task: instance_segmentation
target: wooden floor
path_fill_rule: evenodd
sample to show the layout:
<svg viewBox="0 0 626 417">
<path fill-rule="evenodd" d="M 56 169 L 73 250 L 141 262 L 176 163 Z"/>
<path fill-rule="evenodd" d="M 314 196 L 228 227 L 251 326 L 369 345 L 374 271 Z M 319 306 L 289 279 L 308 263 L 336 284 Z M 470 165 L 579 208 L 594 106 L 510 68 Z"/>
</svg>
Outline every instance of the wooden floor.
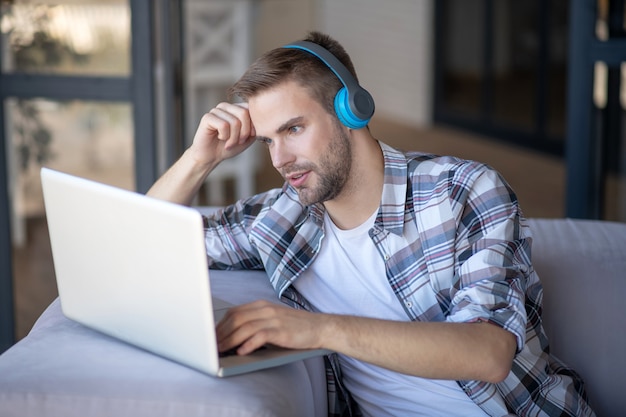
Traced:
<svg viewBox="0 0 626 417">
<path fill-rule="evenodd" d="M 507 180 L 516 192 L 527 217 L 562 217 L 564 213 L 565 167 L 561 159 L 516 147 L 508 146 L 494 140 L 445 127 L 435 127 L 423 129 L 417 129 L 381 120 L 373 120 L 370 126 L 374 136 L 390 145 L 407 150 L 416 150 L 440 154 L 453 155 L 486 163 L 498 170 Z M 28 222 L 28 233 L 27 244 L 20 248 L 14 248 L 14 282 L 16 321 L 16 333 L 18 340 L 25 336 L 44 309 L 57 295 L 46 224 L 44 218 L 30 218 Z M 266 157 L 266 161 L 257 178 L 258 191 L 280 186 L 282 182 L 280 176 L 276 173 Z"/>
</svg>

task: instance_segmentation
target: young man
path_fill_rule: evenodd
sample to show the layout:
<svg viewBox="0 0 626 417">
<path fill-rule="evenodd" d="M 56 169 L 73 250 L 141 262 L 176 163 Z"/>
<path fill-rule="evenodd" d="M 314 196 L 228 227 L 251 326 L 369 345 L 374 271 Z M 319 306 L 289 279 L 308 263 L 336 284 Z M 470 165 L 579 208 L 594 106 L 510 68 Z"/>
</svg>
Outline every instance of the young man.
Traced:
<svg viewBox="0 0 626 417">
<path fill-rule="evenodd" d="M 497 173 L 480 163 L 417 153 L 402 153 L 373 138 L 366 126 L 374 108 L 370 95 L 359 87 L 353 67 L 344 49 L 330 37 L 313 32 L 307 41 L 272 50 L 256 61 L 231 90 L 243 103 L 221 103 L 202 118 L 192 145 L 150 191 L 149 195 L 189 205 L 207 175 L 222 161 L 241 153 L 256 140 L 266 143 L 274 166 L 286 180 L 285 186 L 238 202 L 218 217 L 206 219 L 207 250 L 213 269 L 265 269 L 278 295 L 301 310 L 258 301 L 231 309 L 216 330 L 221 351 L 236 347 L 242 356 L 267 343 L 293 348 L 325 348 L 337 352 L 326 361 L 338 384 L 330 415 L 354 411 L 373 416 L 592 415 L 580 377 L 550 357 L 540 317 L 542 288 L 530 260 L 530 237 L 514 193 Z"/>
</svg>

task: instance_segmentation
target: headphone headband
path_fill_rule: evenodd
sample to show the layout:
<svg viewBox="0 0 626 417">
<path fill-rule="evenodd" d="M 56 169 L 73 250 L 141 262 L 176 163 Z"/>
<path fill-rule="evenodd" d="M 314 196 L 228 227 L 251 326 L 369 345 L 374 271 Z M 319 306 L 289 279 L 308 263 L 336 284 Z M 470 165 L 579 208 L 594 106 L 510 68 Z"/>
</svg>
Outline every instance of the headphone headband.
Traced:
<svg viewBox="0 0 626 417">
<path fill-rule="evenodd" d="M 356 79 L 344 65 L 330 52 L 322 46 L 312 42 L 306 41 L 299 41 L 284 46 L 284 48 L 297 49 L 307 52 L 315 56 L 323 62 L 336 76 L 340 80 L 344 87 L 340 89 L 335 98 L 335 111 L 341 122 L 349 128 L 358 129 L 366 126 L 373 114 L 375 108 L 373 99 L 367 90 L 360 86 Z"/>
</svg>

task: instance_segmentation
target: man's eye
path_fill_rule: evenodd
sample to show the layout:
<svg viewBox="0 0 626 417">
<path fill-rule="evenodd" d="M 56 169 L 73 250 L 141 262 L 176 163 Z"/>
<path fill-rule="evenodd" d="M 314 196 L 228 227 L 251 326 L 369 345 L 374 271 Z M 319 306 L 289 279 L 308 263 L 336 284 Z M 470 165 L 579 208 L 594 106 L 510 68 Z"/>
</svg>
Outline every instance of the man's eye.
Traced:
<svg viewBox="0 0 626 417">
<path fill-rule="evenodd" d="M 292 134 L 296 134 L 298 133 L 302 130 L 302 126 L 297 125 L 289 128 L 289 133 Z"/>
<path fill-rule="evenodd" d="M 257 137 L 257 141 L 262 143 L 266 145 L 267 145 L 271 144 L 272 140 L 270 138 L 264 137 Z"/>
</svg>

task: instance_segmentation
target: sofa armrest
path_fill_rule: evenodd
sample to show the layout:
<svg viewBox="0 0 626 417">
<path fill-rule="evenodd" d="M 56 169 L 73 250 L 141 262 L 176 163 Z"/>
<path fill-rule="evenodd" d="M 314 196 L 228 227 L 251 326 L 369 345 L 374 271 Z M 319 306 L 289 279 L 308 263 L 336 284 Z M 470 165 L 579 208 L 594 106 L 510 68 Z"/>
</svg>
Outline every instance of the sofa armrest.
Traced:
<svg viewBox="0 0 626 417">
<path fill-rule="evenodd" d="M 533 236 L 532 254 L 534 266 L 544 286 L 544 326 L 550 341 L 552 353 L 579 373 L 585 381 L 591 404 L 598 416 L 611 416 L 622 415 L 626 409 L 626 397 L 623 393 L 623 376 L 626 372 L 626 333 L 624 329 L 624 301 L 626 297 L 626 224 L 600 221 L 562 219 L 530 219 L 530 224 Z"/>
<path fill-rule="evenodd" d="M 4 417 L 85 416 L 148 417 L 174 416 L 325 416 L 327 412 L 325 375 L 323 359 L 319 357 L 271 369 L 228 378 L 215 378 L 149 353 L 92 330 L 64 317 L 58 299 L 44 312 L 28 336 L 0 356 L 0 415 Z M 233 303 L 239 303 L 261 299 L 277 300 L 263 272 L 233 272 L 211 271 L 211 288 L 221 298 Z"/>
</svg>

